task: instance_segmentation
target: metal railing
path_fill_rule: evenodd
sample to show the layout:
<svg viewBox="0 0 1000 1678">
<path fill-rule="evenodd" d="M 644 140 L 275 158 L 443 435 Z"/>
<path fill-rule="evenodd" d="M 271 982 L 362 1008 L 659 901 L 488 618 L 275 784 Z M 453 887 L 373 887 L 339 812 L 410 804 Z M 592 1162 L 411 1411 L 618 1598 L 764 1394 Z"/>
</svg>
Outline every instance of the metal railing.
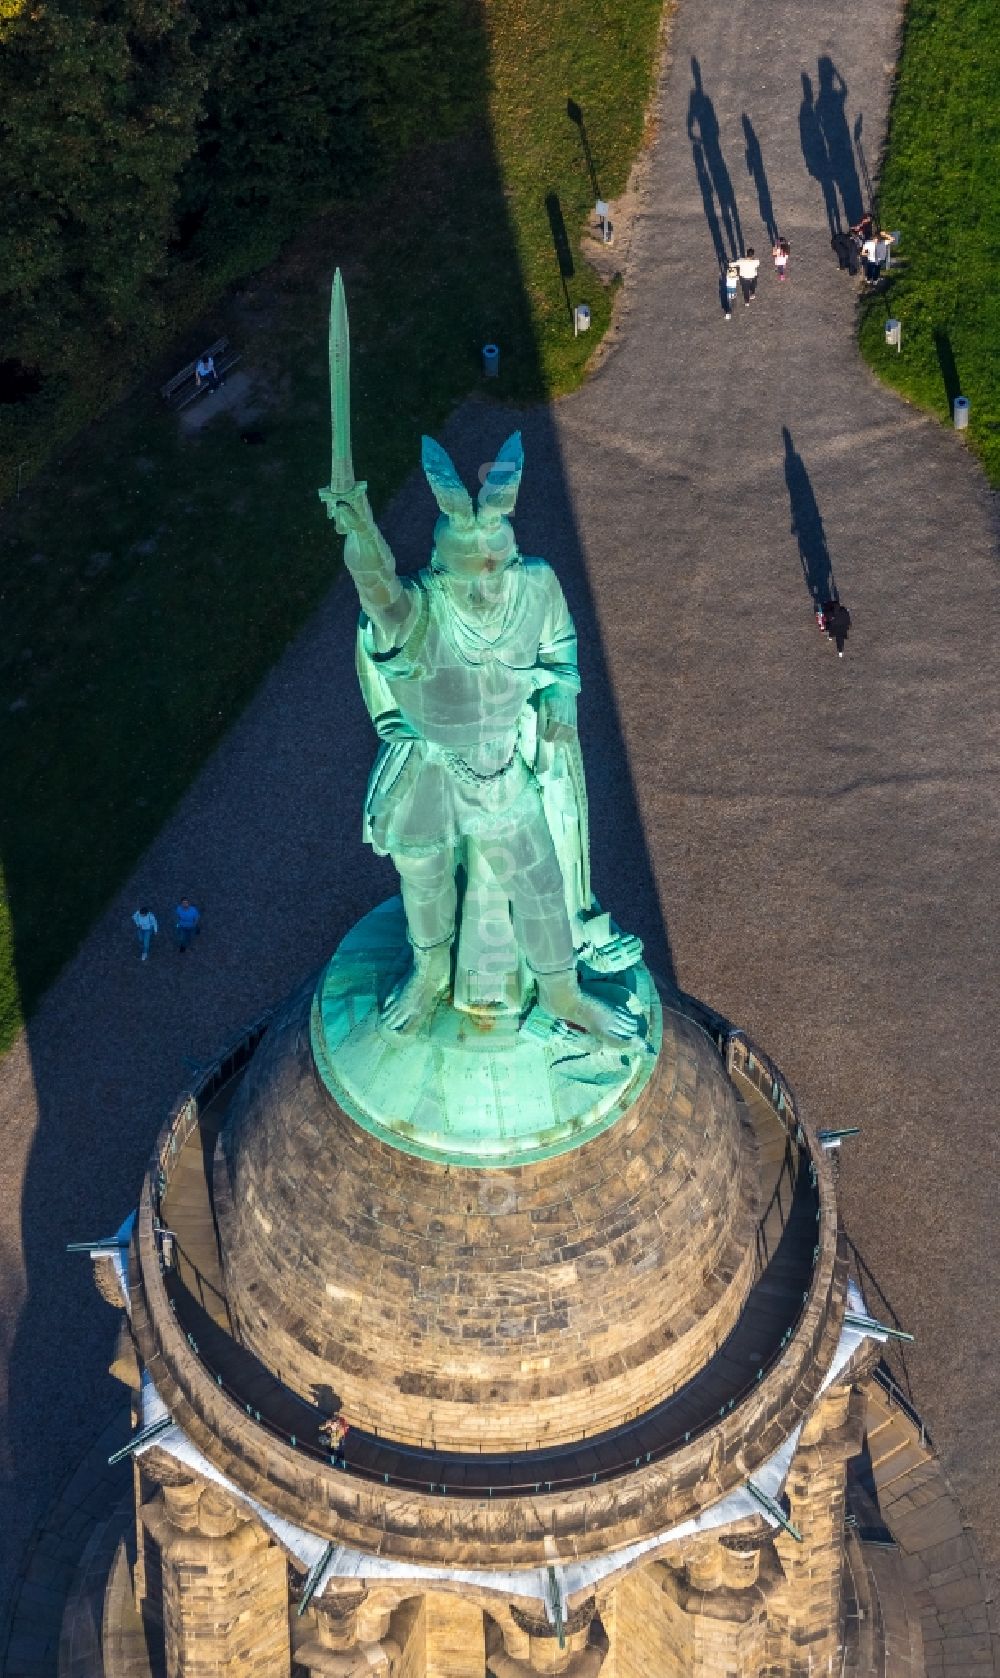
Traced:
<svg viewBox="0 0 1000 1678">
<path fill-rule="evenodd" d="M 918 1431 L 921 1448 L 929 1450 L 933 1449 L 924 1421 L 914 1405 L 893 1378 L 889 1369 L 883 1359 L 873 1372 L 873 1378 L 889 1399 L 890 1403 L 902 1411 L 913 1426 Z"/>
<path fill-rule="evenodd" d="M 804 1110 L 790 1081 L 765 1051 L 761 1050 L 749 1034 L 700 1000 L 686 993 L 682 993 L 682 1013 L 700 1027 L 712 1041 L 729 1072 L 737 1060 L 745 1062 L 738 1067 L 770 1104 L 795 1141 L 801 1144 L 805 1138 L 796 1133 Z"/>
<path fill-rule="evenodd" d="M 268 1010 L 243 1031 L 230 1047 L 198 1076 L 180 1100 L 168 1124 L 160 1134 L 149 1167 L 153 1207 L 158 1222 L 162 1216 L 162 1200 L 173 1166 L 194 1130 L 200 1126 L 202 1112 L 230 1081 L 249 1064 L 273 1016 L 273 1010 Z"/>
</svg>

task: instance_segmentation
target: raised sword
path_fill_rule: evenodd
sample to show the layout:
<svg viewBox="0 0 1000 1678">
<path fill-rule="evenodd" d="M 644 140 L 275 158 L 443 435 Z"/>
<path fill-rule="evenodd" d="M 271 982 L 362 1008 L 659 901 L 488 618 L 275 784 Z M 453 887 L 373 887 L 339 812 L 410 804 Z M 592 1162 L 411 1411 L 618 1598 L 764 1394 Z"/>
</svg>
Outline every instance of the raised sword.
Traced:
<svg viewBox="0 0 1000 1678">
<path fill-rule="evenodd" d="M 329 516 L 333 518 L 337 502 L 346 498 L 358 487 L 354 472 L 351 448 L 350 381 L 350 341 L 346 299 L 341 271 L 338 266 L 333 281 L 329 325 L 329 355 L 332 443 L 331 476 L 329 489 L 320 489 L 319 495 L 326 505 Z"/>
</svg>

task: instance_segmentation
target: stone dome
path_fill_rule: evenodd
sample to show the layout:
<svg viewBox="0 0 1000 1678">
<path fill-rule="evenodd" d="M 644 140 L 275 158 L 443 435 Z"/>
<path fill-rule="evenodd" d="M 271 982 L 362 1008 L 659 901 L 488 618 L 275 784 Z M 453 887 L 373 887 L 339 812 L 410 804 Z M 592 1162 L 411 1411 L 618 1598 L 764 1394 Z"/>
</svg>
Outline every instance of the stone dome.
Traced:
<svg viewBox="0 0 1000 1678">
<path fill-rule="evenodd" d="M 230 1309 L 242 1339 L 284 1383 L 325 1408 L 336 1403 L 352 1424 L 389 1439 L 444 1449 L 507 1453 L 565 1443 L 615 1427 L 667 1397 L 699 1370 L 733 1327 L 747 1298 L 754 1271 L 758 1179 L 754 1138 L 714 1046 L 690 1020 L 665 1009 L 660 1050 L 634 1101 L 599 1133 L 552 1157 L 511 1164 L 443 1165 L 372 1134 L 343 1109 L 317 1065 L 312 1031 L 317 994 L 311 985 L 276 1015 L 234 1098 L 216 1153 L 216 1208 Z"/>
</svg>

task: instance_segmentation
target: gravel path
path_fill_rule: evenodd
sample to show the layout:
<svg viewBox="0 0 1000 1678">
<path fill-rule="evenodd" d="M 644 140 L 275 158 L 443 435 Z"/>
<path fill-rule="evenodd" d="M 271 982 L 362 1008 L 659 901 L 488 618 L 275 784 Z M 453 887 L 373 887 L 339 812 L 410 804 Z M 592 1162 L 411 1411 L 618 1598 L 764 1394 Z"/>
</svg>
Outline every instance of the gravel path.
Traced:
<svg viewBox="0 0 1000 1678">
<path fill-rule="evenodd" d="M 990 1025 L 996 1010 L 993 871 L 997 696 L 992 655 L 993 507 L 982 477 L 958 441 L 875 386 L 854 351 L 852 287 L 831 259 L 825 204 L 857 206 L 849 137 L 859 117 L 868 158 L 877 156 L 895 47 L 896 0 L 850 0 L 835 12 L 807 0 L 703 2 L 680 10 L 615 352 L 576 398 L 522 417 L 528 465 L 518 521 L 522 544 L 556 563 L 580 623 L 586 689 L 582 720 L 591 787 L 597 889 L 646 940 L 654 965 L 749 1027 L 787 1071 L 816 1121 L 863 1125 L 845 1160 L 841 1189 L 846 1226 L 901 1320 L 919 1336 L 909 1361 L 916 1396 L 990 1564 L 1000 1564 L 1000 1431 L 990 1365 L 1000 1334 Z M 211 1055 L 239 1025 L 316 966 L 351 922 L 392 887 L 393 873 L 361 846 L 359 801 L 374 745 L 353 677 L 353 602 L 341 585 L 270 678 L 114 906 L 47 998 L 24 1044 L 0 1066 L 0 1320 L 10 1384 L 0 1504 L 5 1592 L 34 1523 L 116 1404 L 108 1376 L 115 1323 L 90 1286 L 88 1261 L 63 1254 L 65 1240 L 110 1232 L 135 1200 L 145 1154 L 192 1057 Z M 780 288 L 766 263 L 757 303 L 725 323 L 718 303 L 715 244 L 740 224 L 746 241 L 766 250 L 767 197 L 793 250 L 789 282 Z M 136 958 L 127 917 L 141 896 L 164 918 L 182 890 L 206 906 L 205 934 L 183 959 L 162 935 L 146 967 Z M 831 565 L 855 622 L 843 663 L 815 630 L 807 582 Z M 454 417 L 449 440 L 470 476 L 503 436 L 506 416 L 472 403 Z M 404 567 L 424 557 L 434 509 L 417 481 L 400 495 L 388 527 Z M 760 193 L 746 168 L 747 117 L 767 178 Z M 821 136 L 834 147 L 826 175 L 818 161 Z"/>
</svg>

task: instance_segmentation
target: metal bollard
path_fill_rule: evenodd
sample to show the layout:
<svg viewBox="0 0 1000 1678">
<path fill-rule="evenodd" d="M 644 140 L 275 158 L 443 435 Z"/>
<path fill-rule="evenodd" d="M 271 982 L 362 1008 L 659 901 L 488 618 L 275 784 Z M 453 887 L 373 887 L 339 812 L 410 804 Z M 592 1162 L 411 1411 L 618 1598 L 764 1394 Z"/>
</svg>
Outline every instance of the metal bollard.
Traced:
<svg viewBox="0 0 1000 1678">
<path fill-rule="evenodd" d="M 614 243 L 613 228 L 610 216 L 610 206 L 605 200 L 597 199 L 595 207 L 595 211 L 601 234 L 602 241 L 606 246 Z"/>
<path fill-rule="evenodd" d="M 969 418 L 970 400 L 962 396 L 957 396 L 953 403 L 953 418 L 954 428 L 958 431 L 963 431 L 968 428 Z"/>
<path fill-rule="evenodd" d="M 482 354 L 484 375 L 489 378 L 497 378 L 499 371 L 499 347 L 493 343 L 489 343 L 483 346 Z"/>
</svg>

